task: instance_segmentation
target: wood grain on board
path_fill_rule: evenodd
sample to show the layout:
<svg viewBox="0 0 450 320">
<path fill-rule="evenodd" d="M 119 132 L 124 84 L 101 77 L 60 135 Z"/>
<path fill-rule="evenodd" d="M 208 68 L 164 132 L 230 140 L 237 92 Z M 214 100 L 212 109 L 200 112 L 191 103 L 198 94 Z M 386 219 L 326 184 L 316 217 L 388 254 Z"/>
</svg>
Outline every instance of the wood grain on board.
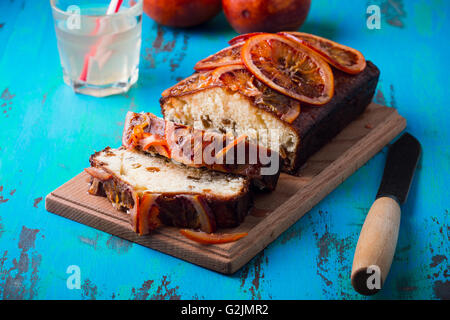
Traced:
<svg viewBox="0 0 450 320">
<path fill-rule="evenodd" d="M 162 227 L 150 235 L 140 236 L 133 232 L 129 224 L 127 214 L 114 210 L 106 198 L 88 195 L 88 176 L 84 171 L 46 196 L 46 207 L 48 211 L 79 222 L 128 240 L 222 273 L 231 274 L 239 269 L 294 223 L 400 133 L 406 126 L 406 120 L 398 114 L 395 109 L 382 106 L 372 103 L 363 114 L 349 125 L 329 143 L 311 157 L 295 176 L 281 174 L 276 190 L 271 193 L 257 194 L 255 198 L 255 207 L 239 227 L 231 229 L 222 229 L 218 232 L 248 232 L 248 236 L 232 243 L 217 245 L 202 245 L 187 239 L 179 233 L 176 227 Z"/>
</svg>

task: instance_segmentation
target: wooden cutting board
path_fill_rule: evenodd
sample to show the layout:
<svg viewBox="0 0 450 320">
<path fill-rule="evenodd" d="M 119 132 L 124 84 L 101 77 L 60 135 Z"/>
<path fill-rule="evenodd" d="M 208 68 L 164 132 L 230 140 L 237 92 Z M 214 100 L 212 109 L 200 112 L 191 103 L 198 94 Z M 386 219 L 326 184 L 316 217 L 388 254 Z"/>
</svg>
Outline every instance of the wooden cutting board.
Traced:
<svg viewBox="0 0 450 320">
<path fill-rule="evenodd" d="M 276 190 L 271 193 L 255 195 L 255 207 L 238 228 L 218 230 L 221 232 L 249 232 L 247 236 L 236 242 L 218 245 L 201 245 L 185 238 L 174 227 L 162 227 L 150 235 L 140 236 L 134 233 L 129 224 L 127 214 L 116 211 L 106 199 L 88 194 L 88 176 L 84 171 L 46 196 L 46 209 L 51 212 L 145 246 L 225 274 L 234 273 L 299 219 L 315 205 L 378 152 L 406 127 L 406 120 L 394 109 L 375 104 L 371 104 L 364 113 L 324 147 L 309 159 L 296 176 L 281 174 Z"/>
</svg>

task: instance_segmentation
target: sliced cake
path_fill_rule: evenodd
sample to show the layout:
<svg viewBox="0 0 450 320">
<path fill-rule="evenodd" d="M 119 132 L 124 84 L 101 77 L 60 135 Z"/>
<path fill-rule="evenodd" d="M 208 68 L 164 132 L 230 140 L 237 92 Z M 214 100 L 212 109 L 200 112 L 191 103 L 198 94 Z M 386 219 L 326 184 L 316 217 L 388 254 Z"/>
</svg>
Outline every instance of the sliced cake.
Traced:
<svg viewBox="0 0 450 320">
<path fill-rule="evenodd" d="M 245 135 L 239 137 L 210 131 L 206 132 L 159 118 L 150 113 L 140 113 L 128 112 L 125 121 L 122 142 L 126 148 L 139 150 L 149 153 L 155 153 L 191 167 L 204 167 L 216 171 L 241 175 L 251 178 L 252 182 L 258 189 L 274 190 L 280 173 L 280 158 L 279 154 L 249 141 Z"/>
<path fill-rule="evenodd" d="M 233 227 L 239 225 L 247 214 L 252 204 L 252 199 L 249 190 L 249 178 L 241 176 L 213 171 L 202 168 L 194 168 L 174 163 L 167 158 L 156 155 L 123 148 L 113 149 L 109 147 L 90 156 L 91 167 L 84 170 L 92 177 L 89 192 L 94 195 L 106 196 L 115 208 L 129 213 L 131 225 L 134 231 L 142 235 L 146 234 L 161 225 L 165 225 L 197 229 L 207 232 L 213 232 L 220 227 Z"/>
</svg>

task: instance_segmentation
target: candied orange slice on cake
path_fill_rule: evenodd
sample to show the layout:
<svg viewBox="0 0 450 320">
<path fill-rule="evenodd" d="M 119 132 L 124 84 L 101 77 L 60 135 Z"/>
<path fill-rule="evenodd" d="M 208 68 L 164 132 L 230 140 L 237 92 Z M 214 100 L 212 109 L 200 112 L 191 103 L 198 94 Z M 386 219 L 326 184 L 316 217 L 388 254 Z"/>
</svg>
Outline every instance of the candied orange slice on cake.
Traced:
<svg viewBox="0 0 450 320">
<path fill-rule="evenodd" d="M 238 91 L 248 96 L 256 96 L 260 94 L 260 91 L 253 85 L 254 76 L 246 69 L 244 65 L 232 65 L 230 66 L 226 66 L 220 67 L 212 71 L 211 75 L 215 82 L 219 80 L 222 85 L 223 85 L 234 91 Z"/>
<path fill-rule="evenodd" d="M 327 103 L 332 97 L 334 93 L 334 78 L 331 69 L 326 61 L 314 51 L 306 46 L 282 36 L 274 34 L 261 34 L 249 38 L 243 45 L 241 56 L 243 62 L 250 72 L 262 82 L 271 88 L 281 93 L 299 101 L 314 105 L 321 105 Z"/>
<path fill-rule="evenodd" d="M 288 38 L 294 41 L 297 41 L 302 44 L 309 47 L 314 50 L 324 58 L 329 63 L 340 70 L 350 74 L 356 74 L 364 70 L 366 66 L 366 61 L 362 53 L 355 49 L 348 47 L 325 38 L 306 33 L 296 32 L 280 32 L 279 34 Z"/>
<path fill-rule="evenodd" d="M 232 65 L 237 65 L 242 64 L 240 55 L 241 53 L 242 43 L 239 43 L 226 48 L 225 48 L 210 56 L 197 62 L 193 69 L 199 71 L 206 70 L 210 70 L 221 66 Z"/>
<path fill-rule="evenodd" d="M 240 43 L 244 43 L 248 38 L 258 35 L 265 34 L 264 32 L 254 32 L 252 33 L 248 33 L 239 35 L 235 37 L 228 41 L 229 44 L 232 45 Z"/>
<path fill-rule="evenodd" d="M 163 98 L 180 96 L 197 91 L 210 87 L 214 79 L 211 76 L 211 72 L 204 72 L 200 73 L 195 73 L 190 76 L 179 82 L 173 86 L 163 91 L 162 96 Z"/>
</svg>

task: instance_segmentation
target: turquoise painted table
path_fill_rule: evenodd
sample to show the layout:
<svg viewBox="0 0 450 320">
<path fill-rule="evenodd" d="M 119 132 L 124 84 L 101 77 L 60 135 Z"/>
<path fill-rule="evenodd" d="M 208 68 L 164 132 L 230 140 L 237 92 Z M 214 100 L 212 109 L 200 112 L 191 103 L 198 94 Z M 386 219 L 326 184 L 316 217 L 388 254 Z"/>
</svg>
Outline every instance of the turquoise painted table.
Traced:
<svg viewBox="0 0 450 320">
<path fill-rule="evenodd" d="M 362 224 L 378 188 L 386 154 L 384 149 L 238 272 L 231 276 L 224 276 L 49 213 L 44 208 L 44 196 L 88 166 L 88 157 L 95 150 L 119 145 L 124 116 L 128 110 L 160 113 L 158 100 L 163 90 L 191 73 L 195 62 L 225 46 L 227 40 L 236 35 L 221 14 L 203 27 L 186 30 L 176 30 L 158 26 L 144 16 L 139 82 L 127 94 L 104 98 L 96 98 L 75 94 L 63 83 L 49 2 L 16 0 L 0 2 L 0 299 L 308 299 L 364 299 L 353 291 L 349 279 L 353 255 Z M 371 299 L 449 298 L 449 204 L 450 118 L 448 109 L 450 4 L 446 1 L 342 1 L 314 0 L 309 17 L 301 30 L 328 37 L 359 49 L 382 70 L 375 101 L 396 108 L 408 121 L 407 130 L 419 138 L 423 146 L 423 155 L 407 202 L 404 206 L 398 245 L 391 271 L 384 289 Z M 373 3 L 379 5 L 382 13 L 381 30 L 366 28 L 366 8 Z M 68 289 L 66 269 L 72 265 L 79 266 L 81 275 L 81 289 Z"/>
</svg>

